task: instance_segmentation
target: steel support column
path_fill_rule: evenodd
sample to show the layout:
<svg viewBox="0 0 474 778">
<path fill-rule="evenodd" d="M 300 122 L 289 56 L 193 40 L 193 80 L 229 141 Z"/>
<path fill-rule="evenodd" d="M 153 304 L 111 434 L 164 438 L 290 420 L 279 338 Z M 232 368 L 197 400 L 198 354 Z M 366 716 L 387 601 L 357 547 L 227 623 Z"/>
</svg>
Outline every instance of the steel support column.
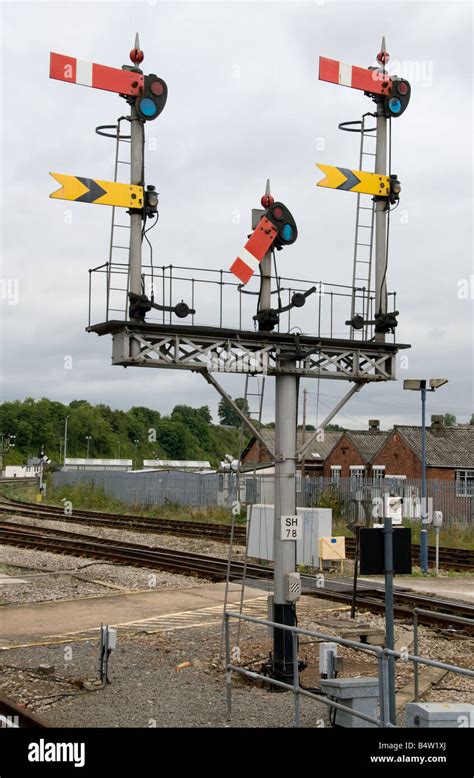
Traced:
<svg viewBox="0 0 474 778">
<path fill-rule="evenodd" d="M 375 290 L 376 294 L 375 307 L 376 314 L 385 314 L 387 310 L 387 288 L 386 284 L 387 256 L 387 199 L 380 198 L 375 201 Z M 375 172 L 387 176 L 387 120 L 384 109 L 384 103 L 381 99 L 377 104 Z M 375 332 L 375 340 L 383 342 L 386 334 Z"/>
<path fill-rule="evenodd" d="M 294 604 L 287 601 L 285 593 L 285 577 L 296 570 L 296 541 L 281 539 L 281 515 L 296 515 L 296 443 L 298 392 L 298 377 L 294 374 L 279 374 L 275 378 L 276 405 L 275 422 L 276 440 L 275 494 L 274 533 L 274 621 L 289 626 L 297 624 Z M 273 676 L 292 680 L 298 658 L 295 654 L 290 632 L 274 628 Z M 289 361 L 284 363 L 287 369 L 295 369 L 295 361 Z"/>
<path fill-rule="evenodd" d="M 141 210 L 130 210 L 129 275 L 129 292 L 139 295 L 142 293 L 142 225 L 143 219 Z M 130 112 L 131 134 L 131 163 L 130 184 L 144 186 L 144 126 L 133 104 Z M 139 353 L 139 345 L 133 338 L 130 345 L 132 357 Z"/>
</svg>

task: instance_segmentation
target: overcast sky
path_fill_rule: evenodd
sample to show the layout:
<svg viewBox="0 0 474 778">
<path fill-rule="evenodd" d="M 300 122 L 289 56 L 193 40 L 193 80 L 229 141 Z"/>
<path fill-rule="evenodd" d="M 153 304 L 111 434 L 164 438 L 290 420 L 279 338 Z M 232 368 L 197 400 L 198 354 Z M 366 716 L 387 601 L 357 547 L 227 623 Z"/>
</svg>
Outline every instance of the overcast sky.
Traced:
<svg viewBox="0 0 474 778">
<path fill-rule="evenodd" d="M 385 428 L 395 423 L 419 423 L 419 396 L 401 389 L 405 377 L 447 377 L 450 384 L 429 397 L 428 413 L 454 412 L 459 421 L 468 421 L 473 410 L 473 312 L 474 296 L 472 183 L 472 4 L 467 2 L 238 2 L 2 2 L 2 73 L 1 148 L 2 154 L 1 331 L 2 400 L 47 396 L 65 403 L 79 398 L 120 408 L 145 404 L 166 414 L 176 404 L 209 405 L 215 416 L 219 398 L 200 376 L 178 371 L 127 369 L 110 366 L 111 338 L 87 334 L 88 269 L 107 261 L 111 209 L 48 199 L 55 186 L 48 171 L 112 180 L 114 143 L 94 135 L 96 125 L 114 123 L 127 107 L 117 95 L 48 79 L 50 50 L 117 67 L 127 63 L 137 29 L 145 56 L 142 70 L 163 76 L 169 86 L 168 104 L 158 120 L 147 125 L 146 183 L 155 183 L 160 193 L 160 222 L 151 235 L 156 263 L 228 269 L 248 236 L 251 208 L 258 207 L 267 176 L 272 180 L 272 193 L 290 207 L 298 223 L 299 239 L 278 255 L 279 273 L 340 284 L 351 284 L 356 195 L 317 188 L 316 162 L 358 168 L 358 136 L 336 130 L 339 122 L 358 118 L 374 106 L 363 93 L 318 81 L 319 55 L 366 67 L 372 64 L 385 34 L 392 70 L 412 81 L 412 99 L 405 114 L 393 122 L 392 167 L 403 183 L 401 203 L 391 220 L 388 288 L 397 291 L 398 342 L 413 344 L 396 382 L 365 387 L 334 420 L 354 428 L 364 428 L 368 418 L 380 418 Z M 319 421 L 349 386 L 323 379 L 319 387 Z M 317 380 L 303 382 L 309 391 L 308 422 L 316 422 Z M 244 377 L 227 376 L 223 382 L 235 397 L 243 393 Z M 266 381 L 265 420 L 273 419 L 273 380 Z M 65 358 L 71 356 L 73 369 L 65 369 Z"/>
</svg>

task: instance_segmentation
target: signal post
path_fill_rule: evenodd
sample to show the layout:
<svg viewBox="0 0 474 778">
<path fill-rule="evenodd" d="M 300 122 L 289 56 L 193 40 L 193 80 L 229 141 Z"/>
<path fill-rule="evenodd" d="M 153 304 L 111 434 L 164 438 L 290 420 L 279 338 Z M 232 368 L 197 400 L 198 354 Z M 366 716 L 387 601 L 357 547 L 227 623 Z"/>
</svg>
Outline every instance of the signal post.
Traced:
<svg viewBox="0 0 474 778">
<path fill-rule="evenodd" d="M 302 590 L 296 567 L 296 546 L 302 530 L 296 511 L 296 461 L 311 445 L 312 437 L 297 451 L 298 390 L 300 377 L 348 380 L 353 385 L 328 416 L 323 426 L 363 384 L 395 379 L 395 357 L 402 344 L 385 342 L 385 333 L 396 327 L 396 312 L 386 312 L 386 220 L 388 207 L 398 199 L 399 183 L 386 168 L 386 118 L 402 114 L 410 95 L 408 82 L 372 70 L 344 65 L 338 61 L 320 58 L 320 79 L 364 91 L 377 102 L 377 161 L 375 174 L 320 165 L 326 177 L 319 185 L 374 195 L 377 211 L 376 317 L 374 323 L 376 337 L 364 341 L 279 331 L 280 313 L 304 306 L 308 298 L 317 291 L 316 286 L 292 294 L 289 304 L 272 306 L 272 253 L 294 243 L 298 235 L 295 220 L 286 205 L 273 199 L 268 181 L 262 201 L 263 210 L 254 211 L 251 235 L 230 269 L 243 288 L 258 270 L 261 283 L 254 329 L 232 329 L 221 326 L 185 324 L 180 321 L 196 311 L 182 301 L 170 306 L 147 297 L 143 289 L 142 246 L 147 218 L 157 218 L 157 196 L 153 186 L 145 186 L 144 161 L 144 123 L 160 116 L 167 99 L 167 84 L 154 74 L 144 75 L 139 67 L 144 59 L 137 37 L 130 55 L 132 65 L 117 69 L 51 53 L 50 78 L 117 93 L 130 105 L 131 149 L 130 185 L 62 174 L 52 174 L 62 186 L 51 197 L 126 208 L 130 218 L 128 318 L 105 321 L 88 326 L 88 331 L 112 336 L 113 348 L 112 361 L 114 365 L 188 370 L 202 374 L 232 406 L 258 440 L 263 440 L 260 431 L 241 411 L 212 373 L 211 365 L 221 359 L 223 347 L 236 366 L 236 372 L 249 373 L 248 360 L 265 365 L 267 375 L 275 377 L 275 422 L 276 428 L 274 546 L 274 622 L 291 627 L 296 624 L 295 604 Z M 299 667 L 290 633 L 275 627 L 272 655 L 266 665 L 267 673 L 286 681 L 293 678 Z M 151 308 L 171 314 L 160 323 L 145 321 Z M 387 59 L 384 43 L 378 60 L 384 65 Z"/>
</svg>

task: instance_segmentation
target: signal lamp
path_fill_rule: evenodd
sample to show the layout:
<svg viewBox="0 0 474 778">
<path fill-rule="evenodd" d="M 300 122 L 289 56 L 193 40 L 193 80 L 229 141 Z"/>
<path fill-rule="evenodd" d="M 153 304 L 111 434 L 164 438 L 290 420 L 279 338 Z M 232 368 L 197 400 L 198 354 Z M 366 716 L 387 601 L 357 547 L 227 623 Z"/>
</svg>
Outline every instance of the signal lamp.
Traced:
<svg viewBox="0 0 474 778">
<path fill-rule="evenodd" d="M 167 96 L 167 86 L 165 82 L 154 74 L 150 74 L 144 78 L 144 89 L 143 94 L 136 99 L 135 103 L 135 107 L 140 118 L 144 120 L 152 120 L 157 118 L 165 107 Z"/>
<path fill-rule="evenodd" d="M 396 203 L 399 199 L 400 192 L 402 187 L 400 182 L 395 174 L 391 174 L 390 177 L 390 185 L 389 200 L 392 205 Z"/>
<path fill-rule="evenodd" d="M 147 185 L 145 193 L 145 208 L 146 216 L 151 218 L 155 215 L 157 215 L 158 204 L 159 202 L 158 194 L 154 185 Z"/>
<path fill-rule="evenodd" d="M 407 80 L 396 77 L 391 77 L 391 95 L 385 97 L 384 104 L 385 113 L 387 117 L 398 117 L 404 112 L 409 102 L 411 94 L 411 88 L 409 83 Z"/>
<path fill-rule="evenodd" d="M 265 215 L 274 225 L 278 229 L 278 234 L 275 240 L 275 245 L 277 249 L 281 249 L 285 245 L 289 245 L 295 242 L 297 235 L 297 229 L 295 221 L 291 213 L 287 207 L 280 202 L 278 202 L 268 209 Z"/>
</svg>

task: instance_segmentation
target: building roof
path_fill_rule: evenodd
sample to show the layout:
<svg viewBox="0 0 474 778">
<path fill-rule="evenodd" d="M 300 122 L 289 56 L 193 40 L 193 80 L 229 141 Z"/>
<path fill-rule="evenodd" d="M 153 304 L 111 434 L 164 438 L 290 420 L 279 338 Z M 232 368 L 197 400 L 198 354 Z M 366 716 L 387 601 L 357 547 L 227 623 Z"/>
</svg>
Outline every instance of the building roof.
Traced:
<svg viewBox="0 0 474 778">
<path fill-rule="evenodd" d="M 469 427 L 441 427 L 434 432 L 429 426 L 426 430 L 427 467 L 440 467 L 474 469 L 474 426 Z M 399 432 L 418 458 L 421 460 L 421 427 L 404 425 L 395 425 L 393 434 Z"/>
<path fill-rule="evenodd" d="M 361 455 L 362 459 L 367 463 L 376 455 L 387 439 L 390 433 L 388 432 L 377 430 L 354 430 L 352 431 L 346 431 L 346 435 Z"/>
<path fill-rule="evenodd" d="M 73 465 L 79 465 L 98 466 L 107 467 L 105 466 L 127 467 L 131 468 L 133 463 L 131 459 L 104 459 L 82 458 L 66 458 L 64 462 L 64 466 Z"/>
<path fill-rule="evenodd" d="M 211 464 L 207 461 L 181 460 L 161 460 L 158 459 L 154 460 L 143 460 L 143 468 L 176 469 L 211 469 Z"/>
<path fill-rule="evenodd" d="M 325 431 L 323 440 L 314 439 L 305 456 L 308 461 L 319 462 L 323 462 L 340 439 L 343 433 L 335 431 Z M 261 429 L 260 433 L 269 449 L 275 451 L 275 430 L 271 429 Z M 297 449 L 301 448 L 303 441 L 307 443 L 314 431 L 306 430 L 304 437 L 302 431 L 297 431 Z M 241 460 L 245 457 L 258 440 L 253 436 L 242 453 Z M 312 456 L 313 453 L 320 455 L 316 457 Z"/>
</svg>

